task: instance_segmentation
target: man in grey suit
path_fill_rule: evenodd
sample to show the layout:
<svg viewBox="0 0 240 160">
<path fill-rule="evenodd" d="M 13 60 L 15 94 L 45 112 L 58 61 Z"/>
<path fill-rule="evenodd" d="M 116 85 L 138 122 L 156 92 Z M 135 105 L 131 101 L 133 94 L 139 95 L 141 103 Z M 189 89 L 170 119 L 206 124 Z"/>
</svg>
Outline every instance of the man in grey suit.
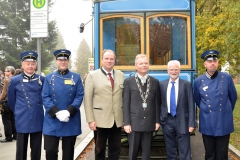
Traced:
<svg viewBox="0 0 240 160">
<path fill-rule="evenodd" d="M 149 61 L 148 57 L 144 54 L 140 54 L 136 56 L 135 63 L 135 67 L 137 71 L 135 75 L 128 78 L 124 81 L 123 100 L 123 106 L 124 128 L 125 132 L 128 133 L 129 149 L 129 160 L 136 160 L 137 158 L 138 150 L 141 143 L 142 149 L 142 160 L 150 160 L 151 138 L 152 140 L 153 131 L 158 131 L 160 124 L 159 116 L 160 118 L 160 94 L 159 81 L 156 79 L 148 75 L 147 74 L 149 67 Z"/>
<path fill-rule="evenodd" d="M 177 160 L 177 148 L 178 148 L 180 160 L 191 160 L 190 137 L 190 132 L 193 132 L 195 125 L 195 113 L 193 95 L 192 86 L 190 82 L 179 78 L 180 70 L 180 62 L 176 60 L 172 60 L 168 62 L 168 73 L 171 78 L 160 82 L 161 94 L 161 104 L 160 121 L 163 131 L 166 148 L 167 156 L 168 160 Z"/>
<path fill-rule="evenodd" d="M 123 122 L 122 99 L 123 84 L 124 80 L 124 75 L 121 71 L 113 69 L 115 62 L 115 53 L 111 50 L 104 50 L 102 56 L 102 67 L 88 74 L 85 81 L 84 98 L 84 106 L 86 115 L 86 119 L 89 125 L 90 129 L 94 131 L 95 147 L 95 160 L 105 160 L 105 156 L 106 144 L 108 141 L 108 160 L 116 160 L 119 158 L 121 145 L 121 129 Z"/>
</svg>

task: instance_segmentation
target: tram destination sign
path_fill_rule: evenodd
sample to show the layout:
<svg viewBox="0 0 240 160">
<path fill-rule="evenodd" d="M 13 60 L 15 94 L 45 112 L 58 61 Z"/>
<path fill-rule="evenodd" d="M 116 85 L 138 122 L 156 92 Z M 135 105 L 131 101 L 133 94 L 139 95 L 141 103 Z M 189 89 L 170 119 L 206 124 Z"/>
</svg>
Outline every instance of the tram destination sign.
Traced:
<svg viewBox="0 0 240 160">
<path fill-rule="evenodd" d="M 36 38 L 47 37 L 48 35 L 48 0 L 30 0 L 30 6 L 31 4 L 30 10 L 31 8 L 30 15 L 30 37 L 32 38 Z"/>
</svg>

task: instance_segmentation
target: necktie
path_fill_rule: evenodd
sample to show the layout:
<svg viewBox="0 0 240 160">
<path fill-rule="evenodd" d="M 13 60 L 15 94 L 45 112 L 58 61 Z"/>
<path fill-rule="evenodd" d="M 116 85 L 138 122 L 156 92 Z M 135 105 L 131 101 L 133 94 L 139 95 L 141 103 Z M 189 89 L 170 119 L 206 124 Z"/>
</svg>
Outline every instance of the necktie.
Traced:
<svg viewBox="0 0 240 160">
<path fill-rule="evenodd" d="M 114 88 L 114 81 L 111 75 L 111 73 L 108 73 L 110 80 L 112 88 L 113 91 Z"/>
<path fill-rule="evenodd" d="M 172 86 L 170 94 L 170 114 L 173 116 L 177 115 L 176 114 L 176 101 L 175 94 L 175 90 L 174 83 L 176 82 L 171 82 L 172 84 Z"/>
</svg>

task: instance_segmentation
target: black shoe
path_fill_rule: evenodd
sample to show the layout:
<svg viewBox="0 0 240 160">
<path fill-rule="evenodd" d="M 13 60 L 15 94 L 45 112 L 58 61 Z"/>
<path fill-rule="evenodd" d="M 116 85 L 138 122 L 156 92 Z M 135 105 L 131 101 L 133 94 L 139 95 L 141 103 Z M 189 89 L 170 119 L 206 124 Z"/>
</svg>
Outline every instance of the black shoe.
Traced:
<svg viewBox="0 0 240 160">
<path fill-rule="evenodd" d="M 17 137 L 12 137 L 13 140 L 17 140 Z"/>
<path fill-rule="evenodd" d="M 0 139 L 1 143 L 12 142 L 12 139 L 8 139 L 4 138 L 6 139 L 1 140 Z"/>
<path fill-rule="evenodd" d="M 2 134 L 0 132 L 0 137 L 2 137 Z"/>
</svg>

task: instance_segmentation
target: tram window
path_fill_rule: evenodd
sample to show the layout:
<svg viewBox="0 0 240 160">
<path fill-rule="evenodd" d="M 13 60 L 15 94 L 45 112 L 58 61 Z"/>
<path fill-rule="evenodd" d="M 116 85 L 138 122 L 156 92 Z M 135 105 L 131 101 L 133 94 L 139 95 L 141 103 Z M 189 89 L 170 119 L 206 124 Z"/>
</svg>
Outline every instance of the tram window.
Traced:
<svg viewBox="0 0 240 160">
<path fill-rule="evenodd" d="M 121 16 L 123 17 L 116 17 L 104 19 L 102 23 L 102 28 L 103 32 L 102 33 L 102 45 L 103 49 L 110 49 L 116 52 L 116 60 L 115 65 L 118 66 L 125 66 L 134 65 L 135 56 L 140 53 L 141 53 L 141 44 L 140 23 L 140 18 L 129 17 L 125 16 L 127 17 Z"/>
<path fill-rule="evenodd" d="M 168 60 L 179 60 L 182 66 L 183 65 L 188 65 L 190 57 L 188 56 L 190 51 L 189 52 L 190 43 L 188 38 L 190 33 L 187 31 L 189 30 L 188 21 L 187 17 L 173 16 L 163 16 L 159 15 L 157 16 L 152 16 L 149 20 L 149 30 L 148 34 L 149 42 L 148 48 L 149 52 L 150 62 L 151 65 L 167 65 Z"/>
</svg>

